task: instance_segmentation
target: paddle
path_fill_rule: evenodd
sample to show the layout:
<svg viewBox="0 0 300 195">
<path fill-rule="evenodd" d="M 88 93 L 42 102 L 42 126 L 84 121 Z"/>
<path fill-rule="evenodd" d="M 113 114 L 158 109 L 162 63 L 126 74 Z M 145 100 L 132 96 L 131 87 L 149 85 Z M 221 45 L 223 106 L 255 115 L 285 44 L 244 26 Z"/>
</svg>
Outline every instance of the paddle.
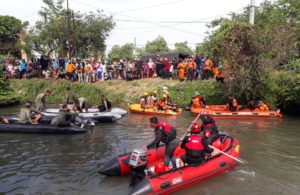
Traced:
<svg viewBox="0 0 300 195">
<path fill-rule="evenodd" d="M 199 113 L 197 117 L 195 119 L 191 124 L 187 130 L 184 135 L 181 139 L 182 141 L 187 134 L 188 134 L 193 124 L 196 123 L 196 122 L 201 115 L 201 113 Z"/>
<path fill-rule="evenodd" d="M 233 156 L 226 153 L 218 149 L 213 146 L 210 145 L 208 146 L 219 152 L 237 161 L 238 162 L 242 163 L 243 164 L 247 164 L 248 162 L 237 157 L 233 157 Z"/>
</svg>

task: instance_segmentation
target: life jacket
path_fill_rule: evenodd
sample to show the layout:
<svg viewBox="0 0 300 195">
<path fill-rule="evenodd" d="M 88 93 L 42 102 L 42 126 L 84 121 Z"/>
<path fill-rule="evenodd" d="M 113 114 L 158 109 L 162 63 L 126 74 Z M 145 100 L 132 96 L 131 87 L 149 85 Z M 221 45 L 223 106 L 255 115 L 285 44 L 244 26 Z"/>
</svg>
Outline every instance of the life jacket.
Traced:
<svg viewBox="0 0 300 195">
<path fill-rule="evenodd" d="M 197 135 L 192 134 L 189 139 L 189 140 L 186 144 L 185 146 L 187 155 L 195 157 L 199 157 L 203 155 L 204 147 L 204 145 L 202 143 L 202 136 L 198 135 Z"/>
<path fill-rule="evenodd" d="M 196 98 L 192 98 L 193 107 L 198 108 L 202 107 L 201 106 L 201 104 L 198 97 L 194 97 Z"/>
<path fill-rule="evenodd" d="M 210 60 L 206 60 L 204 66 L 204 70 L 211 70 L 212 66 L 212 61 Z"/>
<path fill-rule="evenodd" d="M 156 128 L 160 128 L 160 126 L 163 130 L 163 134 L 162 132 L 161 140 L 159 140 L 165 143 L 169 142 L 176 138 L 176 131 L 174 130 L 172 130 L 172 126 L 171 125 L 164 122 L 159 122 L 156 126 Z"/>
<path fill-rule="evenodd" d="M 217 134 L 218 132 L 217 127 L 215 123 L 207 123 L 209 124 L 204 124 L 202 125 L 203 135 L 207 138 L 211 137 L 213 134 Z"/>
<path fill-rule="evenodd" d="M 159 99 L 159 101 L 157 103 L 158 107 L 162 108 L 166 106 L 167 106 L 167 104 L 165 100 L 161 99 Z"/>
</svg>

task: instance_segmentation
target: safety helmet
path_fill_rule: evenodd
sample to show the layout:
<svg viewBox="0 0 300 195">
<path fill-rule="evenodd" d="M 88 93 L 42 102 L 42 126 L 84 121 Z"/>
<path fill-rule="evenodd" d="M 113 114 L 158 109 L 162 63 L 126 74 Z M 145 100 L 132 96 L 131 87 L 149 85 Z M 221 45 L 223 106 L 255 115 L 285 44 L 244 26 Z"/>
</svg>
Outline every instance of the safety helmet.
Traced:
<svg viewBox="0 0 300 195">
<path fill-rule="evenodd" d="M 157 94 L 157 91 L 152 92 L 155 94 Z"/>
<path fill-rule="evenodd" d="M 148 93 L 146 92 L 144 92 L 144 96 L 148 96 Z"/>
<path fill-rule="evenodd" d="M 201 95 L 200 94 L 197 90 L 194 94 L 194 97 Z"/>
<path fill-rule="evenodd" d="M 163 94 L 162 98 L 163 96 L 163 98 L 167 98 L 167 94 Z"/>
<path fill-rule="evenodd" d="M 164 93 L 167 95 L 169 95 L 169 92 L 167 91 Z"/>
<path fill-rule="evenodd" d="M 154 172 L 156 173 L 160 173 L 165 171 L 165 166 L 163 162 L 156 164 L 154 168 Z"/>
</svg>

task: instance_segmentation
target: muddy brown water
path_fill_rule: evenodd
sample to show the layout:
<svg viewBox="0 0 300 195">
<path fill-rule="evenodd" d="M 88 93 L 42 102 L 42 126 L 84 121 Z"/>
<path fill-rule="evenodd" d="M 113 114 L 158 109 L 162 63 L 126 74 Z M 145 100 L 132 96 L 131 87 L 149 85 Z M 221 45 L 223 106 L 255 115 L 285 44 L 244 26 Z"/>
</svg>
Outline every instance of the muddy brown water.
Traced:
<svg viewBox="0 0 300 195">
<path fill-rule="evenodd" d="M 146 116 L 129 113 L 126 117 L 114 123 L 99 124 L 92 133 L 76 135 L 50 135 L 28 134 L 18 134 L 0 133 L 0 193 L 9 194 L 106 194 L 119 195 L 128 194 L 129 190 L 128 185 L 129 177 L 105 177 L 96 172 L 111 158 L 116 155 L 128 152 L 135 148 L 146 145 L 153 139 L 153 130 L 149 127 L 148 120 L 150 116 Z M 185 194 L 194 195 L 203 194 L 207 195 L 216 194 L 300 194 L 300 122 L 299 118 L 286 117 L 278 121 L 254 120 L 249 121 L 225 120 L 217 120 L 219 128 L 231 135 L 235 136 L 241 142 L 242 159 L 248 161 L 248 165 L 239 165 L 232 170 L 222 175 L 213 178 L 178 192 L 176 194 Z M 159 117 L 160 119 L 170 123 L 177 127 L 179 136 L 183 135 L 185 130 L 194 118 L 188 112 L 184 112 L 180 117 Z M 19 108 L 14 106 L 9 108 L 0 109 L 0 113 L 16 113 Z"/>
</svg>

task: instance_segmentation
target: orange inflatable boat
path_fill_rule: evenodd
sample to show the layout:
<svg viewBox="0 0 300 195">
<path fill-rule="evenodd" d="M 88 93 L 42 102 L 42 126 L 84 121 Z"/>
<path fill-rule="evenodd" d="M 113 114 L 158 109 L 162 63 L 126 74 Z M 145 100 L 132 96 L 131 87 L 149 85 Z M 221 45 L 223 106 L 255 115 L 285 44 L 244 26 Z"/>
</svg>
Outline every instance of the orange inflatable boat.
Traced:
<svg viewBox="0 0 300 195">
<path fill-rule="evenodd" d="M 207 115 L 209 115 L 215 118 L 234 119 L 269 119 L 274 120 L 282 118 L 283 116 L 279 111 L 275 111 L 271 110 L 267 111 L 262 111 L 258 109 L 252 110 L 248 109 L 244 109 L 240 111 L 230 111 L 227 107 L 227 105 L 210 105 L 205 108 L 197 108 L 191 107 L 191 113 L 194 115 L 198 115 L 199 113 Z"/>
</svg>

